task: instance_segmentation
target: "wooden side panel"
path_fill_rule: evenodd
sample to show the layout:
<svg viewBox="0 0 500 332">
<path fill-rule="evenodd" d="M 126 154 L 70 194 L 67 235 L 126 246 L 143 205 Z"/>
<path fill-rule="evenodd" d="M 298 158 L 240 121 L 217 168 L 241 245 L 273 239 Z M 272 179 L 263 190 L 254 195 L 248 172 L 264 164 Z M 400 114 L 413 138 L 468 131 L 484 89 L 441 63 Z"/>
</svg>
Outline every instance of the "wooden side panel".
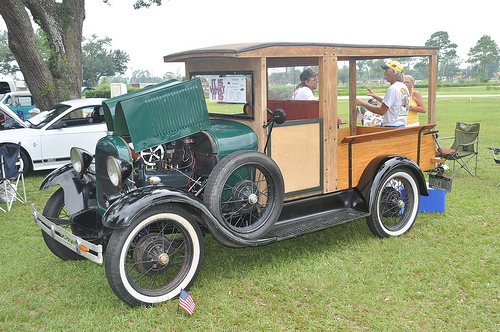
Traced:
<svg viewBox="0 0 500 332">
<path fill-rule="evenodd" d="M 352 156 L 353 160 L 352 169 L 352 186 L 356 187 L 363 172 L 371 160 L 381 155 L 402 155 L 412 159 L 415 163 L 419 163 L 420 168 L 424 171 L 432 169 L 436 166 L 432 161 L 435 156 L 434 141 L 431 135 L 422 135 L 420 146 L 420 160 L 418 160 L 418 134 L 409 135 L 352 144 Z M 348 144 L 340 144 L 338 150 L 339 158 L 338 162 L 339 186 L 339 190 L 346 189 L 349 187 L 349 148 Z"/>
<path fill-rule="evenodd" d="M 283 175 L 285 184 L 285 192 L 286 194 L 320 188 L 322 179 L 321 169 L 322 153 L 321 139 L 322 140 L 321 122 L 294 125 L 284 126 L 275 126 L 272 132 L 270 149 L 271 157 L 278 165 Z"/>
<path fill-rule="evenodd" d="M 341 144 L 338 148 L 338 190 L 343 190 L 349 188 L 349 161 L 348 144 Z"/>
</svg>

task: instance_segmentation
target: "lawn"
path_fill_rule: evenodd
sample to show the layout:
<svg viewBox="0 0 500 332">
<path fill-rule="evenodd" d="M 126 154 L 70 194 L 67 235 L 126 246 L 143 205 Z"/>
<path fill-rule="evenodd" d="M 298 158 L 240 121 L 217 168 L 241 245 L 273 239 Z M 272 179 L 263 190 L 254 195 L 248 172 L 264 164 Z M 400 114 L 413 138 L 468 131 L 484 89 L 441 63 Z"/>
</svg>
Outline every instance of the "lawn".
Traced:
<svg viewBox="0 0 500 332">
<path fill-rule="evenodd" d="M 437 128 L 443 136 L 452 136 L 456 121 L 481 122 L 478 176 L 472 177 L 462 170 L 453 180 L 453 191 L 446 196 L 446 211 L 442 213 L 419 214 L 415 227 L 405 236 L 381 240 L 373 236 L 363 220 L 263 247 L 235 249 L 222 246 L 209 236 L 205 236 L 205 256 L 202 271 L 190 292 L 197 304 L 192 317 L 179 310 L 175 300 L 148 308 L 130 308 L 115 296 L 107 283 L 104 267 L 88 261 L 64 262 L 52 255 L 44 244 L 38 227 L 34 224 L 29 205 L 15 203 L 12 212 L 0 214 L 0 331 L 338 331 L 496 331 L 500 329 L 500 215 L 498 207 L 500 168 L 495 165 L 488 146 L 500 147 L 500 98 L 479 98 L 437 98 Z M 35 203 L 41 210 L 54 189 L 40 193 L 37 188 L 47 172 L 36 172 L 26 178 L 29 204 Z"/>
</svg>

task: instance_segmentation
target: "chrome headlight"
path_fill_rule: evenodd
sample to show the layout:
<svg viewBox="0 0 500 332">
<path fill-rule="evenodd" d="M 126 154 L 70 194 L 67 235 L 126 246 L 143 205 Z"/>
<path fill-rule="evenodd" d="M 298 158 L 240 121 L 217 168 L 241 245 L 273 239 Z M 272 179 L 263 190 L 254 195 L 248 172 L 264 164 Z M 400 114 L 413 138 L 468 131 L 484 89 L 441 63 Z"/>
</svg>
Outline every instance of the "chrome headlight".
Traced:
<svg viewBox="0 0 500 332">
<path fill-rule="evenodd" d="M 93 158 L 92 154 L 91 154 L 87 151 L 83 149 L 75 147 L 72 147 L 70 151 L 70 159 L 73 167 L 76 172 L 80 175 L 81 175 L 85 172 L 92 162 Z"/>
<path fill-rule="evenodd" d="M 122 187 L 123 181 L 129 177 L 132 171 L 132 167 L 131 163 L 119 158 L 116 158 L 112 156 L 109 156 L 106 161 L 106 167 L 109 178 L 112 184 L 117 187 Z"/>
</svg>

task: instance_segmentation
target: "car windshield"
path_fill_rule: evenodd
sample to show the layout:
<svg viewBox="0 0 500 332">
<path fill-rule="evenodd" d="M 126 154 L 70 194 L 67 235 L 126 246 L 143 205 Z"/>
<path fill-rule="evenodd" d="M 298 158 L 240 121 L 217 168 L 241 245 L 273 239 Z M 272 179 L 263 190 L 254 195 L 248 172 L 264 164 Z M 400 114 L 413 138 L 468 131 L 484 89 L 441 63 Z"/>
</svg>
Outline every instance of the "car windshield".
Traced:
<svg viewBox="0 0 500 332">
<path fill-rule="evenodd" d="M 53 120 L 68 109 L 70 106 L 62 104 L 60 104 L 55 106 L 55 107 L 45 111 L 43 111 L 27 120 L 25 121 L 29 123 L 29 124 L 31 128 L 39 129 L 43 127 Z"/>
</svg>

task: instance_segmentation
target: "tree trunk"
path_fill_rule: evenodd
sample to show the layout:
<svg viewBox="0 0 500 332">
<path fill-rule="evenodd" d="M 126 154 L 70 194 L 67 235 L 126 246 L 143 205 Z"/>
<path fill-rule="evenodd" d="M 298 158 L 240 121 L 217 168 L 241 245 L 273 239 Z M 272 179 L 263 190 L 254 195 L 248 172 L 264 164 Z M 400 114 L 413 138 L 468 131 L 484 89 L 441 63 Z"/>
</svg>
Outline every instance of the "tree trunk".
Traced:
<svg viewBox="0 0 500 332">
<path fill-rule="evenodd" d="M 41 109 L 46 109 L 64 100 L 80 98 L 83 74 L 82 55 L 81 47 L 83 23 L 85 17 L 84 0 L 65 0 L 61 3 L 57 3 L 53 0 L 0 0 L 0 13 L 6 24 L 8 30 L 9 46 L 17 61 L 35 101 L 35 105 Z M 32 21 L 27 11 L 28 9 L 33 17 L 47 36 L 51 51 L 48 63 L 44 61 L 36 44 Z"/>
</svg>

